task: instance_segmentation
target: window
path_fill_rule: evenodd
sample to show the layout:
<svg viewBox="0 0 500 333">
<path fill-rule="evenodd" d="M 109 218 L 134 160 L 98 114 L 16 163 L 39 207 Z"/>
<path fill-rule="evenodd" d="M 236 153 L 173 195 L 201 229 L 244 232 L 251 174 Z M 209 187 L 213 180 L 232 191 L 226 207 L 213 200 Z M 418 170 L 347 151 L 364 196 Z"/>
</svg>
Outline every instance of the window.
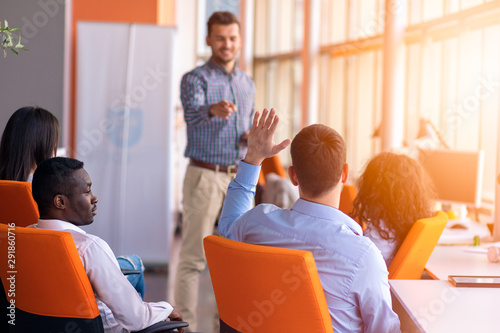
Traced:
<svg viewBox="0 0 500 333">
<path fill-rule="evenodd" d="M 279 112 L 281 123 L 279 131 L 276 135 L 276 142 L 292 136 L 301 126 L 301 103 L 302 73 L 301 52 L 304 31 L 303 18 L 304 0 L 277 0 L 273 1 L 261 0 L 255 0 L 255 39 L 254 78 L 257 90 L 256 105 L 256 110 L 273 107 Z M 290 163 L 288 150 L 280 155 L 281 159 L 284 164 Z"/>
<path fill-rule="evenodd" d="M 489 0 L 407 0 L 404 6 L 396 8 L 406 20 L 404 55 L 404 85 L 403 128 L 406 151 L 414 149 L 420 118 L 426 118 L 435 125 L 448 146 L 460 150 L 485 150 L 485 171 L 483 189 L 484 198 L 493 199 L 496 174 L 498 117 L 500 108 L 498 91 L 500 86 L 500 3 Z M 382 83 L 383 38 L 385 19 L 385 0 L 319 0 L 319 22 L 310 22 L 319 25 L 318 78 L 310 85 L 317 90 L 317 120 L 338 130 L 346 140 L 352 179 L 356 179 L 369 158 L 380 152 L 380 139 L 372 136 L 381 121 L 382 109 L 381 87 Z M 305 125 L 301 120 L 302 76 L 306 72 L 302 66 L 302 50 L 304 31 L 312 28 L 304 25 L 305 1 L 273 1 L 255 0 L 255 42 L 254 75 L 257 88 L 257 108 L 276 107 L 281 114 L 286 114 L 286 125 L 279 136 L 292 137 Z M 288 154 L 284 152 L 282 160 L 288 161 Z"/>
</svg>

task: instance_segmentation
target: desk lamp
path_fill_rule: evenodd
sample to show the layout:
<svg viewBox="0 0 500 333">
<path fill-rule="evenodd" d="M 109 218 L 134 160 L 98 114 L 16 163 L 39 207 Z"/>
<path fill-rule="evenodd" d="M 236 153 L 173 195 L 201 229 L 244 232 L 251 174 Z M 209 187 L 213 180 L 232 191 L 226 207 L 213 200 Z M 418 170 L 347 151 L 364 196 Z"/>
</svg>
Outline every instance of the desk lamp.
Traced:
<svg viewBox="0 0 500 333">
<path fill-rule="evenodd" d="M 426 137 L 432 137 L 432 138 L 436 137 L 441 145 L 446 149 L 450 149 L 450 147 L 444 140 L 439 132 L 436 128 L 432 123 L 432 122 L 427 119 L 423 118 L 420 118 L 419 127 L 418 133 L 416 139 L 420 139 Z"/>
</svg>

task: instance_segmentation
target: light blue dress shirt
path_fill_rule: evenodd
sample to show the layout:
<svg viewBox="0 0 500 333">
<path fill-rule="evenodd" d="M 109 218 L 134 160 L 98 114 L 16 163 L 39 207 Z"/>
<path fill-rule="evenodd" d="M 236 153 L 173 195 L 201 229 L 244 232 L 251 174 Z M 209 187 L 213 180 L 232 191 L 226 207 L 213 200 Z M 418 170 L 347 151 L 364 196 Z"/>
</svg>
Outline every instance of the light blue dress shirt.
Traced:
<svg viewBox="0 0 500 333">
<path fill-rule="evenodd" d="M 240 162 L 236 178 L 230 183 L 219 223 L 219 229 L 222 235 L 227 238 L 248 243 L 312 251 L 325 294 L 335 332 L 400 332 L 399 318 L 392 310 L 387 268 L 380 252 L 368 238 L 362 236 L 362 229 L 356 222 L 335 208 L 299 199 L 289 211 L 270 204 L 262 204 L 252 209 L 255 189 L 261 167 Z"/>
</svg>

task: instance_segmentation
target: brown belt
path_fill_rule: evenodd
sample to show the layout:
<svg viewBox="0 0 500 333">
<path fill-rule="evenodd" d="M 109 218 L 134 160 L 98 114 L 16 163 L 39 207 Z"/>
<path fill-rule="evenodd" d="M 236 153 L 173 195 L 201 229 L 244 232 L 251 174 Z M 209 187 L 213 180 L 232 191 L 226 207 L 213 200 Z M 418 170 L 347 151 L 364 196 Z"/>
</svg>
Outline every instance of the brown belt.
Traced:
<svg viewBox="0 0 500 333">
<path fill-rule="evenodd" d="M 194 166 L 209 169 L 215 171 L 222 172 L 230 174 L 232 173 L 236 173 L 238 169 L 236 165 L 225 166 L 215 165 L 196 160 L 192 159 L 190 159 L 190 164 Z"/>
</svg>

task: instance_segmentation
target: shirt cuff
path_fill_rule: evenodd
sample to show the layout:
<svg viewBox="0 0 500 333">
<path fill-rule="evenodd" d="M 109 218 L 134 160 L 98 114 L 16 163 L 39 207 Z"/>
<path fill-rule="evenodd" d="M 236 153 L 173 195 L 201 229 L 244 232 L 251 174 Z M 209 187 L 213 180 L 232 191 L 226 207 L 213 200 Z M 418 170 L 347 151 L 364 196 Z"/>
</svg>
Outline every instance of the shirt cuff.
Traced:
<svg viewBox="0 0 500 333">
<path fill-rule="evenodd" d="M 236 175 L 235 180 L 242 184 L 246 184 L 254 186 L 257 185 L 259 178 L 261 167 L 261 165 L 256 166 L 256 165 L 249 164 L 241 160 L 238 166 L 238 170 Z"/>
<path fill-rule="evenodd" d="M 208 121 L 214 117 L 210 115 L 210 109 L 212 105 L 204 105 L 199 108 L 199 111 L 203 118 L 207 121 Z"/>
</svg>

